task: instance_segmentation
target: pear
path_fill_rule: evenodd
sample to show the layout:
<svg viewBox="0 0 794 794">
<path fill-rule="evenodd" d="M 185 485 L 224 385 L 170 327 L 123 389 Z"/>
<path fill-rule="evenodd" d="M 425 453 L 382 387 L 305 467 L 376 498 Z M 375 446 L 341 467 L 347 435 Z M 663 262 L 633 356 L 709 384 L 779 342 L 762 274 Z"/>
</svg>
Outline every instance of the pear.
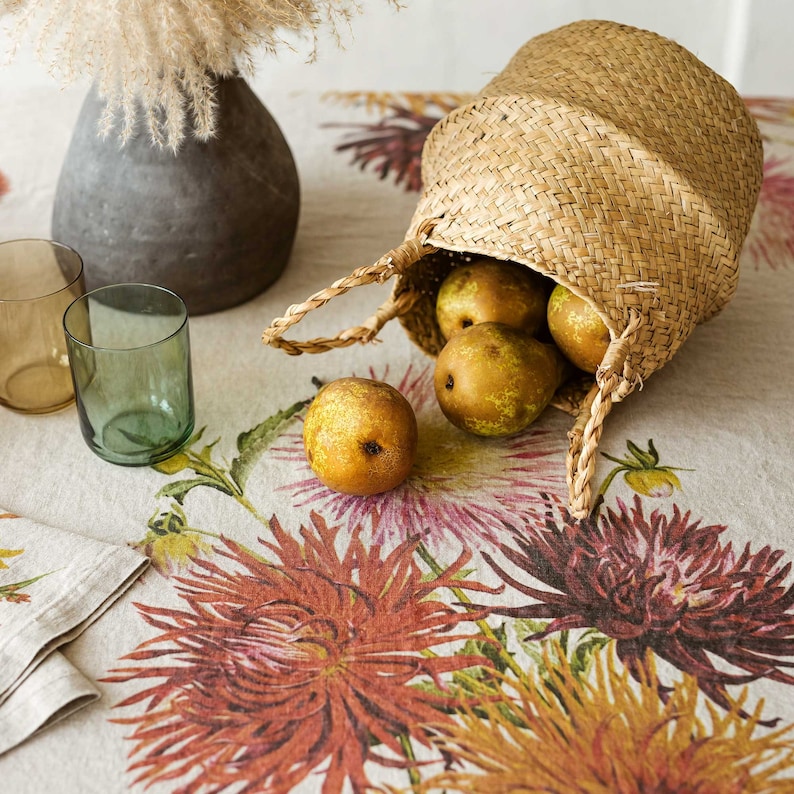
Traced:
<svg viewBox="0 0 794 794">
<path fill-rule="evenodd" d="M 589 373 L 594 373 L 601 363 L 611 340 L 610 333 L 605 323 L 590 304 L 563 285 L 557 284 L 549 298 L 547 308 L 547 316 L 548 328 L 554 342 L 566 358 L 578 368 Z"/>
<path fill-rule="evenodd" d="M 443 336 L 447 340 L 466 327 L 483 322 L 499 322 L 519 328 L 531 335 L 536 334 L 545 320 L 547 298 L 550 290 L 546 285 L 554 283 L 520 263 L 481 257 L 452 269 L 440 286 L 436 301 L 436 318 Z"/>
<path fill-rule="evenodd" d="M 477 435 L 490 437 L 507 436 L 520 432 L 537 419 L 550 402 L 564 376 L 566 362 L 554 345 L 545 344 L 517 329 L 502 323 L 487 322 L 471 326 L 456 333 L 445 345 L 437 358 L 434 374 L 434 386 L 440 409 L 451 423 L 464 430 Z"/>
<path fill-rule="evenodd" d="M 366 378 L 344 377 L 330 382 L 321 388 L 308 409 L 304 422 L 303 437 L 305 454 L 312 471 L 324 485 L 337 492 L 363 496 L 384 492 L 394 488 L 406 479 L 415 461 L 418 438 L 417 422 L 412 406 L 398 390 L 384 382 Z"/>
</svg>

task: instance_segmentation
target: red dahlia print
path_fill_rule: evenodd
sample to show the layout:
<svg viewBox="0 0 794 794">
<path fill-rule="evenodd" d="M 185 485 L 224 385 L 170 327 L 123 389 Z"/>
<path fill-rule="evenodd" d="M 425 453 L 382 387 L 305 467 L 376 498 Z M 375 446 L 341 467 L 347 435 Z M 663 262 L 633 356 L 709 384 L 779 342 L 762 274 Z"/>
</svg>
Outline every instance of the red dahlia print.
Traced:
<svg viewBox="0 0 794 794">
<path fill-rule="evenodd" d="M 124 658 L 148 664 L 113 670 L 108 682 L 159 681 L 117 704 L 123 708 L 144 705 L 142 713 L 117 721 L 133 726 L 132 767 L 147 784 L 181 778 L 180 794 L 232 791 L 287 792 L 313 772 L 324 773 L 323 794 L 341 792 L 347 781 L 354 792 L 370 790 L 365 765 L 411 766 L 407 745 L 414 741 L 430 748 L 428 725 L 451 720 L 442 709 L 454 705 L 456 696 L 443 681 L 452 672 L 487 663 L 482 656 L 429 652 L 437 646 L 469 639 L 474 635 L 456 633 L 456 626 L 479 616 L 459 611 L 433 596 L 438 588 L 486 589 L 458 578 L 470 555 L 464 554 L 438 578 L 428 581 L 415 562 L 416 541 L 407 541 L 387 555 L 377 546 L 364 546 L 355 530 L 340 554 L 336 549 L 338 528 L 329 528 L 320 516 L 312 513 L 312 527 L 302 529 L 303 543 L 285 534 L 275 518 L 271 520 L 274 543 L 260 542 L 277 561 L 269 562 L 227 539 L 219 553 L 232 564 L 225 567 L 197 559 L 195 573 L 178 579 L 184 610 L 138 605 L 143 617 L 161 633 Z"/>
<path fill-rule="evenodd" d="M 407 192 L 418 192 L 421 188 L 421 151 L 429 131 L 439 119 L 414 113 L 409 110 L 393 106 L 390 115 L 375 123 L 358 125 L 358 131 L 350 136 L 349 140 L 336 146 L 336 152 L 353 152 L 352 163 L 363 169 L 372 168 L 382 180 L 392 175 L 396 185 L 402 184 Z"/>
<path fill-rule="evenodd" d="M 574 519 L 563 506 L 549 504 L 545 526 L 513 532 L 512 544 L 502 544 L 501 551 L 518 569 L 552 589 L 545 589 L 520 581 L 487 555 L 488 561 L 505 582 L 537 602 L 513 608 L 495 607 L 493 613 L 552 621 L 535 639 L 565 629 L 594 627 L 616 640 L 618 655 L 639 681 L 645 673 L 642 662 L 648 649 L 686 673 L 696 677 L 703 691 L 722 707 L 729 708 L 726 686 L 764 678 L 791 684 L 794 678 L 785 668 L 794 667 L 794 587 L 785 585 L 792 563 L 780 564 L 783 553 L 766 546 L 753 555 L 748 544 L 739 555 L 719 541 L 725 526 L 702 525 L 674 506 L 671 518 L 656 510 L 646 519 L 638 496 L 630 509 L 618 499 L 618 510 L 609 509 L 601 518 Z"/>
<path fill-rule="evenodd" d="M 9 191 L 10 187 L 7 179 L 1 171 L 0 173 L 0 198 Z"/>
<path fill-rule="evenodd" d="M 383 180 L 392 175 L 396 185 L 402 184 L 407 192 L 417 192 L 421 190 L 421 155 L 423 146 L 429 132 L 444 115 L 467 99 L 466 95 L 429 93 L 409 94 L 344 92 L 336 97 L 346 101 L 360 104 L 363 99 L 369 109 L 373 107 L 383 116 L 377 122 L 358 124 L 328 124 L 329 128 L 347 126 L 351 131 L 343 142 L 335 147 L 336 152 L 352 152 L 352 164 L 363 170 L 371 169 Z"/>
<path fill-rule="evenodd" d="M 775 270 L 787 267 L 794 258 L 794 161 L 772 156 L 764 165 L 764 178 L 758 200 L 758 205 L 752 227 L 745 246 L 749 260 L 757 268 L 763 265 Z"/>
</svg>

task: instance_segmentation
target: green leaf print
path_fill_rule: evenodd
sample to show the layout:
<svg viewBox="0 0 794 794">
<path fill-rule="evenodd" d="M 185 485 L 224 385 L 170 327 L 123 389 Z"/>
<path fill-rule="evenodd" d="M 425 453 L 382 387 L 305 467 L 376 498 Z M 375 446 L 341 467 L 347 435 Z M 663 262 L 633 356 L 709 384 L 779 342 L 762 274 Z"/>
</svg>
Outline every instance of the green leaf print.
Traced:
<svg viewBox="0 0 794 794">
<path fill-rule="evenodd" d="M 262 422 L 251 430 L 241 433 L 237 439 L 237 447 L 240 454 L 232 462 L 229 472 L 231 477 L 244 493 L 248 478 L 252 470 L 262 455 L 284 431 L 285 427 L 293 418 L 297 414 L 307 406 L 310 400 L 304 400 L 295 403 L 287 409 L 279 411 Z"/>
</svg>

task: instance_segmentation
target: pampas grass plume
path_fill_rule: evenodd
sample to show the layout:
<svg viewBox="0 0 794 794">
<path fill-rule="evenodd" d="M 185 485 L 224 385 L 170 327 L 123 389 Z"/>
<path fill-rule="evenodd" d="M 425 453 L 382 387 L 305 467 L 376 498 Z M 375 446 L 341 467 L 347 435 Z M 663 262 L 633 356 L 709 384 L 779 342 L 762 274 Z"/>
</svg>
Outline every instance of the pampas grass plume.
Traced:
<svg viewBox="0 0 794 794">
<path fill-rule="evenodd" d="M 251 77 L 255 52 L 273 53 L 290 45 L 284 37 L 287 32 L 311 38 L 311 60 L 316 56 L 318 30 L 325 25 L 340 43 L 339 29 L 362 9 L 356 0 L 96 0 L 0 0 L 0 14 L 12 19 L 12 40 L 18 42 L 32 34 L 39 57 L 55 77 L 65 84 L 85 75 L 91 77 L 106 104 L 100 132 L 107 134 L 115 131 L 124 142 L 134 135 L 141 119 L 154 145 L 177 151 L 189 129 L 202 141 L 216 134 L 215 80 L 238 74 Z M 398 0 L 388 0 L 398 8 Z"/>
</svg>

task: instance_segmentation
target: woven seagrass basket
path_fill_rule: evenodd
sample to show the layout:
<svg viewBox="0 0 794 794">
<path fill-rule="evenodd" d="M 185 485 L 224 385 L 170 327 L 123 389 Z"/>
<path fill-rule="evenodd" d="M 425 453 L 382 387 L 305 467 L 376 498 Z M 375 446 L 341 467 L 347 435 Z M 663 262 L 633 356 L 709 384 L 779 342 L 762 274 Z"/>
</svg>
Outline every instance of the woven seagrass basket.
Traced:
<svg viewBox="0 0 794 794">
<path fill-rule="evenodd" d="M 362 267 L 275 319 L 262 339 L 288 353 L 319 352 L 373 339 L 386 322 L 397 316 L 412 341 L 433 357 L 445 344 L 434 317 L 438 286 L 455 262 L 451 251 L 517 261 L 564 285 L 594 306 L 613 338 L 589 390 L 569 410 L 577 417 L 569 434 L 568 480 L 571 511 L 581 518 L 589 513 L 596 453 L 605 417 L 611 409 L 672 357 L 697 324 L 717 314 L 733 296 L 737 282 L 739 254 L 750 225 L 762 179 L 763 157 L 758 128 L 734 88 L 680 45 L 654 33 L 606 21 L 579 21 L 531 39 L 472 101 L 453 110 L 431 130 L 422 153 L 423 191 L 403 242 L 371 266 Z M 283 338 L 283 332 L 309 312 L 355 286 L 381 281 L 397 276 L 390 298 L 366 322 L 329 338 L 295 342 Z"/>
</svg>

